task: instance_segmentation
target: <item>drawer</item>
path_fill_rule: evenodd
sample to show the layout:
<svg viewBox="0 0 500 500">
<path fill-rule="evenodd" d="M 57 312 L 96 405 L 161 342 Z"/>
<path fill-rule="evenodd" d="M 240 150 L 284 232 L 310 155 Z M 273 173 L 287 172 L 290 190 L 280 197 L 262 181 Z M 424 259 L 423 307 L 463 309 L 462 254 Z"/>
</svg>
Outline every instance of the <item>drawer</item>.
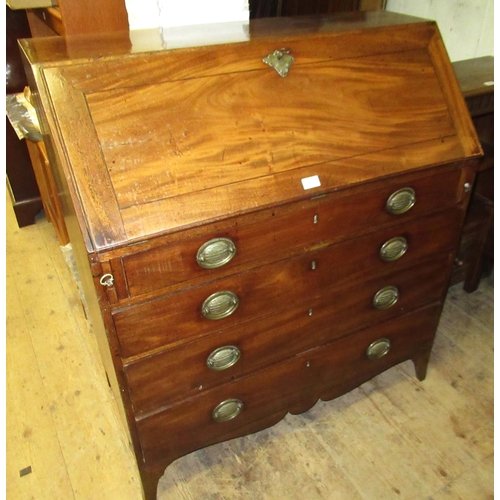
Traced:
<svg viewBox="0 0 500 500">
<path fill-rule="evenodd" d="M 377 325 L 319 348 L 304 353 L 243 378 L 218 387 L 148 417 L 138 420 L 137 424 L 144 457 L 148 460 L 168 457 L 172 460 L 196 449 L 239 435 L 243 435 L 254 421 L 263 428 L 258 420 L 270 415 L 277 416 L 268 425 L 274 424 L 302 400 L 328 399 L 334 397 L 336 388 L 346 391 L 347 386 L 351 389 L 390 367 L 414 356 L 421 350 L 427 350 L 431 347 L 441 308 L 438 304 L 391 321 Z M 241 401 L 241 413 L 226 421 L 214 421 L 213 412 L 221 403 L 232 400 Z M 378 359 L 368 359 L 367 348 L 379 339 L 389 339 L 390 348 L 386 355 Z M 237 410 L 237 406 L 228 406 L 226 417 L 231 416 L 231 409 Z"/>
<path fill-rule="evenodd" d="M 403 269 L 423 259 L 454 248 L 456 244 L 456 232 L 461 218 L 459 210 L 452 210 L 388 229 L 319 250 L 308 252 L 300 256 L 260 267 L 247 272 L 227 277 L 210 284 L 174 294 L 119 311 L 113 315 L 123 357 L 127 358 L 174 343 L 201 336 L 217 330 L 235 327 L 240 324 L 298 304 L 302 305 L 309 300 L 322 294 L 331 287 L 349 287 L 360 281 Z M 200 313 L 204 301 L 215 293 L 233 292 L 238 300 L 237 308 L 229 316 L 216 320 L 207 319 Z M 404 238 L 408 248 L 401 258 L 390 262 L 383 261 L 379 254 L 382 246 L 396 238 Z M 233 306 L 229 302 L 228 313 Z M 436 277 L 442 277 L 442 273 L 438 272 Z"/>
<path fill-rule="evenodd" d="M 304 300 L 304 304 L 204 337 L 200 340 L 169 349 L 154 356 L 131 363 L 125 369 L 132 401 L 137 414 L 144 414 L 207 390 L 216 385 L 225 383 L 257 369 L 344 336 L 364 325 L 382 322 L 441 299 L 446 287 L 441 270 L 450 260 L 441 258 L 428 266 L 417 266 L 400 273 L 370 280 L 348 288 L 333 289 L 321 298 Z M 388 285 L 396 286 L 401 294 L 395 305 L 386 309 L 376 309 L 372 303 L 375 293 Z M 232 365 L 218 371 L 207 367 L 207 359 L 213 354 L 217 362 L 224 358 L 226 362 L 236 361 Z M 232 347 L 217 355 L 213 353 L 222 347 Z M 181 375 L 173 377 L 173 372 Z"/>
<path fill-rule="evenodd" d="M 168 288 L 193 279 L 194 284 L 216 279 L 264 263 L 278 260 L 318 245 L 342 241 L 374 230 L 378 228 L 411 220 L 423 214 L 456 204 L 461 197 L 462 189 L 460 185 L 461 171 L 456 166 L 443 170 L 436 175 L 412 174 L 330 194 L 322 198 L 304 201 L 260 212 L 256 215 L 236 217 L 215 225 L 191 231 L 202 234 L 192 238 L 178 239 L 173 237 L 145 244 L 154 247 L 125 256 L 113 263 L 113 269 L 123 269 L 123 277 L 116 273 L 117 287 L 121 299 Z M 413 188 L 416 196 L 415 205 L 406 213 L 394 215 L 387 212 L 386 203 L 391 194 L 405 187 Z M 220 265 L 220 267 L 207 269 L 197 264 L 197 253 L 205 251 L 203 265 Z"/>
</svg>

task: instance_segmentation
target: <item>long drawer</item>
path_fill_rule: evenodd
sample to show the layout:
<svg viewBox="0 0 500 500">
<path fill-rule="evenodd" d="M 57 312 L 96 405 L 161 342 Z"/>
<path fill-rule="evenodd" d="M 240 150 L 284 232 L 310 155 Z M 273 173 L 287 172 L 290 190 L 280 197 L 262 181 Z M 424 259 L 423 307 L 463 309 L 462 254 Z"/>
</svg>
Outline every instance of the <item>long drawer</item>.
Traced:
<svg viewBox="0 0 500 500">
<path fill-rule="evenodd" d="M 167 457 L 174 459 L 191 451 L 229 438 L 240 433 L 242 428 L 266 416 L 281 412 L 281 417 L 302 399 L 325 398 L 339 387 L 345 390 L 346 384 L 353 388 L 384 370 L 409 358 L 413 359 L 419 351 L 430 349 L 439 317 L 441 305 L 435 305 L 388 322 L 377 325 L 319 348 L 304 353 L 243 378 L 215 388 L 151 416 L 137 421 L 144 459 L 151 460 Z M 380 339 L 387 339 L 390 345 L 388 352 L 378 359 L 369 359 L 367 353 L 368 347 Z M 385 349 L 381 348 L 375 347 L 375 351 L 382 355 Z"/>
<path fill-rule="evenodd" d="M 134 297 L 157 290 L 166 289 L 187 281 L 199 282 L 216 279 L 267 262 L 280 259 L 320 244 L 338 242 L 373 231 L 377 228 L 406 222 L 433 210 L 449 207 L 457 203 L 462 192 L 459 182 L 461 178 L 461 170 L 454 166 L 434 175 L 414 174 L 374 183 L 369 188 L 361 187 L 330 194 L 325 197 L 263 211 L 253 220 L 246 216 L 231 219 L 207 233 L 196 237 L 178 240 L 167 239 L 164 244 L 156 242 L 155 247 L 139 252 L 141 245 L 137 245 L 137 251 L 121 258 L 121 263 L 113 262 L 117 280 L 116 285 L 120 298 Z M 408 187 L 415 191 L 415 205 L 403 214 L 389 214 L 385 206 L 391 194 Z M 211 258 L 221 267 L 209 268 L 200 266 L 197 262 L 198 251 L 202 253 L 202 264 L 212 266 Z M 124 274 L 121 278 L 118 270 L 123 268 Z"/>
<path fill-rule="evenodd" d="M 443 213 L 400 226 L 391 228 L 340 244 L 305 253 L 301 256 L 271 264 L 208 284 L 115 312 L 114 318 L 123 357 L 127 358 L 177 342 L 204 335 L 221 329 L 232 328 L 247 321 L 254 321 L 260 317 L 296 304 L 304 304 L 305 298 L 312 299 L 332 287 L 349 287 L 368 277 L 375 277 L 411 266 L 420 260 L 454 248 L 457 228 L 460 221 L 459 210 L 450 210 Z M 396 238 L 404 238 L 407 250 L 395 261 L 385 261 L 381 256 L 381 249 Z M 219 302 L 227 308 L 228 316 L 215 320 L 205 318 L 202 309 L 204 303 L 206 308 Z M 226 307 L 222 301 L 227 301 Z"/>
<path fill-rule="evenodd" d="M 218 384 L 222 384 L 262 367 L 345 336 L 363 324 L 368 325 L 382 322 L 441 299 L 446 287 L 441 271 L 449 261 L 447 254 L 433 262 L 411 268 L 405 271 L 370 280 L 351 287 L 335 289 L 315 300 L 305 300 L 303 304 L 205 337 L 201 340 L 182 345 L 128 365 L 125 369 L 132 401 L 137 414 L 141 415 L 207 390 Z M 375 294 L 387 285 L 397 286 L 399 298 L 393 306 L 385 309 L 374 308 L 372 301 Z M 221 365 L 230 364 L 226 369 L 219 369 Z"/>
</svg>

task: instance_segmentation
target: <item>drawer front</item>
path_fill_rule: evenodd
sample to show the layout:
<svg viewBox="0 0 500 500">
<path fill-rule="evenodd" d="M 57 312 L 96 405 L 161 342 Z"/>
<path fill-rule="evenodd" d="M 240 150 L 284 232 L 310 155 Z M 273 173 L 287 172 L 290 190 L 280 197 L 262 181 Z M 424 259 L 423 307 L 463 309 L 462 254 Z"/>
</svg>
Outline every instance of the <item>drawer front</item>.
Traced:
<svg viewBox="0 0 500 500">
<path fill-rule="evenodd" d="M 334 289 L 323 297 L 308 300 L 303 306 L 288 309 L 205 337 L 197 341 L 182 345 L 128 365 L 125 369 L 132 401 L 137 414 L 144 414 L 205 391 L 216 385 L 225 383 L 257 369 L 344 336 L 364 325 L 382 322 L 441 299 L 446 287 L 441 271 L 450 260 L 442 257 L 428 267 L 417 266 L 406 271 L 361 283 L 350 288 Z M 397 286 L 400 297 L 394 306 L 384 309 L 376 309 L 372 302 L 375 293 L 387 286 Z M 222 357 L 222 362 L 231 366 L 220 370 L 210 369 L 207 363 L 211 355 Z M 215 351 L 228 346 L 238 351 L 236 357 L 231 350 L 221 354 Z M 173 373 L 183 374 L 172 378 Z"/>
<path fill-rule="evenodd" d="M 126 358 L 194 337 L 198 337 L 220 329 L 233 328 L 239 324 L 257 319 L 296 304 L 305 307 L 309 300 L 320 295 L 332 287 L 349 287 L 360 281 L 403 269 L 421 260 L 454 248 L 457 229 L 460 221 L 460 211 L 452 210 L 434 216 L 415 221 L 322 249 L 306 253 L 301 256 L 260 267 L 251 271 L 222 279 L 213 283 L 125 309 L 114 314 L 114 319 L 121 347 L 122 356 Z M 202 315 L 202 306 L 207 299 L 220 292 L 234 292 L 238 302 L 236 308 L 228 305 L 228 316 L 217 320 L 208 319 Z M 382 247 L 397 237 L 406 242 L 407 248 L 404 254 L 396 260 L 387 262 L 380 257 Z M 444 276 L 441 271 L 437 276 Z"/>
<path fill-rule="evenodd" d="M 254 422 L 273 414 L 282 418 L 291 408 L 302 400 L 334 397 L 336 387 L 346 391 L 347 387 L 353 388 L 390 367 L 414 356 L 418 351 L 430 349 L 439 317 L 440 306 L 434 306 L 372 327 L 314 350 L 309 351 L 246 377 L 213 389 L 137 422 L 144 457 L 151 460 L 167 456 L 175 458 L 205 446 L 247 433 L 246 429 Z M 368 359 L 367 348 L 380 339 L 388 339 L 390 346 L 388 352 L 379 359 Z M 215 421 L 213 412 L 218 406 L 220 411 L 214 416 L 219 419 L 230 418 L 225 421 Z M 377 349 L 375 345 L 375 353 L 384 354 L 384 349 Z M 220 407 L 222 402 L 227 402 L 226 406 Z"/>
<path fill-rule="evenodd" d="M 372 231 L 376 228 L 408 221 L 424 213 L 456 204 L 460 197 L 461 189 L 459 185 L 461 171 L 457 169 L 448 170 L 432 176 L 404 176 L 343 192 L 331 194 L 321 199 L 311 200 L 261 212 L 256 221 L 247 216 L 232 219 L 214 229 L 208 228 L 206 233 L 195 238 L 169 242 L 154 248 L 123 257 L 122 261 L 126 285 L 120 286 L 131 297 L 166 288 L 191 280 L 213 280 L 267 262 L 278 260 L 308 248 L 327 243 L 337 242 Z M 221 238 L 228 240 L 234 245 L 234 253 L 228 254 L 223 245 L 219 245 L 221 256 L 216 268 L 203 268 L 197 261 L 197 253 L 212 242 L 212 250 Z M 405 187 L 413 189 L 415 193 L 415 204 L 407 212 L 395 215 L 387 212 L 386 202 L 392 194 Z"/>
</svg>

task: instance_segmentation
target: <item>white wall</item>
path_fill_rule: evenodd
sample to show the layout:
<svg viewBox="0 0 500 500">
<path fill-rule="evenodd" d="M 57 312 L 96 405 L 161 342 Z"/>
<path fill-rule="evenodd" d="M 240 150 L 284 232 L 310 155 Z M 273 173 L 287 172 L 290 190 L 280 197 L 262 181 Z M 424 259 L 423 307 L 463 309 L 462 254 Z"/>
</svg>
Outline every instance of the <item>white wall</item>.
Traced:
<svg viewBox="0 0 500 500">
<path fill-rule="evenodd" d="M 229 22 L 249 22 L 249 11 L 248 0 L 125 0 L 131 30 L 152 28 L 206 24 Z"/>
<path fill-rule="evenodd" d="M 387 0 L 386 10 L 436 20 L 451 60 L 456 61 L 494 54 L 494 0 Z"/>
<path fill-rule="evenodd" d="M 187 47 L 240 42 L 249 40 L 249 7 L 248 0 L 125 0 L 131 33 L 132 51 L 137 52 L 153 49 Z M 149 32 L 140 31 L 145 29 Z"/>
</svg>

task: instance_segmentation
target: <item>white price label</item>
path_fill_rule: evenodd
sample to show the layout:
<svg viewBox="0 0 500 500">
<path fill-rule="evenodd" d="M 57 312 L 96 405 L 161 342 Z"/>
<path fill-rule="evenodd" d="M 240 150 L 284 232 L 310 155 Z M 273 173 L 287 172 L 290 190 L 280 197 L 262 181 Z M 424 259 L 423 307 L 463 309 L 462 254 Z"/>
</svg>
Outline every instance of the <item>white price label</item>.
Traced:
<svg viewBox="0 0 500 500">
<path fill-rule="evenodd" d="M 321 183 L 319 178 L 318 175 L 314 175 L 306 178 L 301 179 L 302 185 L 303 185 L 303 189 L 306 190 L 314 188 L 321 186 Z"/>
</svg>

